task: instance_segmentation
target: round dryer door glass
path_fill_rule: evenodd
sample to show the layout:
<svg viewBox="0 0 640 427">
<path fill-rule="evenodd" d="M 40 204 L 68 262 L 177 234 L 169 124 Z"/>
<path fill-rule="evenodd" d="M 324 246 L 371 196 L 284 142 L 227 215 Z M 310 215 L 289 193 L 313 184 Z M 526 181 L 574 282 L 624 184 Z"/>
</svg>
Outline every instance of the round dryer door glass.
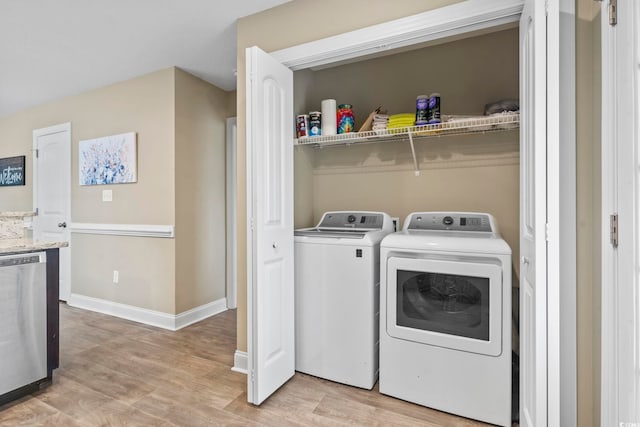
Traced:
<svg viewBox="0 0 640 427">
<path fill-rule="evenodd" d="M 397 286 L 396 305 L 397 325 L 417 329 L 489 341 L 489 315 L 490 311 L 489 302 L 490 278 L 426 272 L 397 270 Z"/>
</svg>

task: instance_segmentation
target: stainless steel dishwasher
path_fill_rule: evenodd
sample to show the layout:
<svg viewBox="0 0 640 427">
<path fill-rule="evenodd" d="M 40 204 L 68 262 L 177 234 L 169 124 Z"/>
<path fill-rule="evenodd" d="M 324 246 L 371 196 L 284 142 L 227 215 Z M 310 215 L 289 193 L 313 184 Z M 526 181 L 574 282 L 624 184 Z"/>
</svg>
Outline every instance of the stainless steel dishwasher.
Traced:
<svg viewBox="0 0 640 427">
<path fill-rule="evenodd" d="M 47 302 L 46 279 L 46 253 L 41 253 L 0 256 L 0 362 L 0 396 L 41 380 L 47 377 Z"/>
</svg>

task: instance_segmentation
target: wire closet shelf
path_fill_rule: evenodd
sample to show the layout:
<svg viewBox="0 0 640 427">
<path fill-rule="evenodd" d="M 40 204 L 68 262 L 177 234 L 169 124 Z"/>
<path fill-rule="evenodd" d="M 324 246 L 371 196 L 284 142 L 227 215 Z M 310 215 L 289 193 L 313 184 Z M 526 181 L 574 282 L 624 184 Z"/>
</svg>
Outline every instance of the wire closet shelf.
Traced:
<svg viewBox="0 0 640 427">
<path fill-rule="evenodd" d="M 495 115 L 478 118 L 456 118 L 437 124 L 358 132 L 324 136 L 302 137 L 294 140 L 294 144 L 300 146 L 312 146 L 319 147 L 356 144 L 409 139 L 412 144 L 414 139 L 431 138 L 454 135 L 478 134 L 518 129 L 520 122 L 519 112 L 506 112 Z"/>
</svg>

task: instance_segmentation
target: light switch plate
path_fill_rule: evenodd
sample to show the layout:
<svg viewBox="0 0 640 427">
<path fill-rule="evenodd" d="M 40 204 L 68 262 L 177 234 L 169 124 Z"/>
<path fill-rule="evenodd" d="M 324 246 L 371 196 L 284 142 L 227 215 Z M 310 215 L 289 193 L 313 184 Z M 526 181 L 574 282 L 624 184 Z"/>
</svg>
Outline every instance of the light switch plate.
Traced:
<svg viewBox="0 0 640 427">
<path fill-rule="evenodd" d="M 103 190 L 102 193 L 102 201 L 105 202 L 111 202 L 113 199 L 112 190 Z"/>
</svg>

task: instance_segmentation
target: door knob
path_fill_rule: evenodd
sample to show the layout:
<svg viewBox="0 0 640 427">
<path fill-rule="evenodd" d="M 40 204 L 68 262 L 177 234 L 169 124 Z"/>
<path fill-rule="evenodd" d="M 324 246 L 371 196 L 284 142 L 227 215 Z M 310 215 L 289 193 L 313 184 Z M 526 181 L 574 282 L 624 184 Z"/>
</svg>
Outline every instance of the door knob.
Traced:
<svg viewBox="0 0 640 427">
<path fill-rule="evenodd" d="M 530 261 L 528 257 L 523 256 L 522 255 L 521 260 L 524 265 L 529 265 Z"/>
<path fill-rule="evenodd" d="M 272 245 L 273 249 L 277 249 L 277 245 L 275 241 Z"/>
<path fill-rule="evenodd" d="M 60 222 L 62 223 L 58 223 L 58 227 L 62 228 L 66 228 L 67 226 L 66 222 Z"/>
</svg>

